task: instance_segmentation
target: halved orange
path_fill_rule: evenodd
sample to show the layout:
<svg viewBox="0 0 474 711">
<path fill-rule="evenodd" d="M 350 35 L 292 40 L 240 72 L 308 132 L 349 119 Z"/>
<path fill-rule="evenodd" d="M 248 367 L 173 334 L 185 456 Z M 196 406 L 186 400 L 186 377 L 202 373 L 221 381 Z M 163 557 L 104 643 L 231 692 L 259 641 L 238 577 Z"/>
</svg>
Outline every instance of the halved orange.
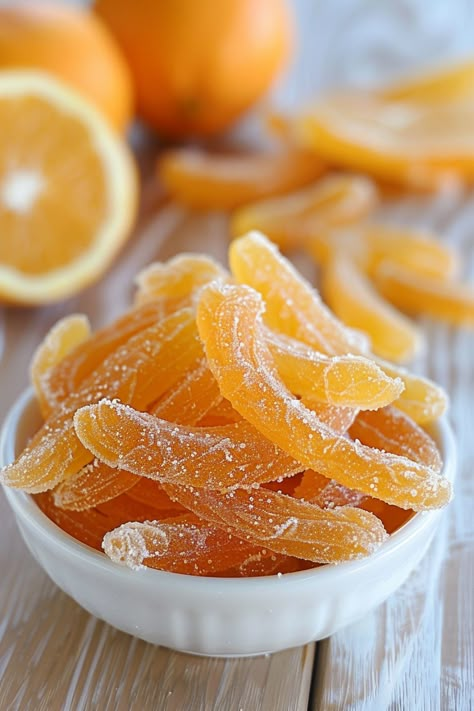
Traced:
<svg viewBox="0 0 474 711">
<path fill-rule="evenodd" d="M 117 253 L 129 234 L 136 214 L 137 194 L 137 177 L 132 157 L 127 145 L 113 133 L 97 110 L 81 97 L 58 81 L 36 72 L 11 71 L 0 74 L 0 298 L 13 303 L 36 304 L 51 302 L 70 296 L 100 277 Z"/>
</svg>

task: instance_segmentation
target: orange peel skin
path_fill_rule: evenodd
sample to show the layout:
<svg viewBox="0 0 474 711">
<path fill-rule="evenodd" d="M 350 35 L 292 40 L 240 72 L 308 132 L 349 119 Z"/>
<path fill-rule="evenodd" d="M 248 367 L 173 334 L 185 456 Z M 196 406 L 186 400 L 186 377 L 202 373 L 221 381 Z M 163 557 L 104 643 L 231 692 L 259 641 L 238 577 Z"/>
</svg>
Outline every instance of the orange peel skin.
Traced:
<svg viewBox="0 0 474 711">
<path fill-rule="evenodd" d="M 169 495 L 200 517 L 242 537 L 250 543 L 261 545 L 275 552 L 300 558 L 318 563 L 337 562 L 356 559 L 374 552 L 386 538 L 386 532 L 378 519 L 371 514 L 352 507 L 341 507 L 331 511 L 267 489 L 259 488 L 252 490 L 237 489 L 224 494 L 211 490 L 165 484 L 165 488 Z"/>
<path fill-rule="evenodd" d="M 404 508 L 419 510 L 444 506 L 451 499 L 451 487 L 448 481 L 429 468 L 403 457 L 377 451 L 346 439 L 321 423 L 317 416 L 290 393 L 278 376 L 271 353 L 264 343 L 262 317 L 265 305 L 257 292 L 247 286 L 210 284 L 202 290 L 197 312 L 197 323 L 210 368 L 216 378 L 221 392 L 246 419 L 265 436 L 304 465 L 331 477 L 343 484 Z"/>
<path fill-rule="evenodd" d="M 4 484 L 34 493 L 51 489 L 64 479 L 76 473 L 94 459 L 93 455 L 84 448 L 75 434 L 72 419 L 74 412 L 80 407 L 88 403 L 100 400 L 104 393 L 123 401 L 133 403 L 140 408 L 155 400 L 183 374 L 192 363 L 202 356 L 202 349 L 197 337 L 194 315 L 190 310 L 183 309 L 156 325 L 142 331 L 128 341 L 126 345 L 116 350 L 84 381 L 78 391 L 64 400 L 57 414 L 47 420 L 15 462 L 3 468 L 0 478 Z"/>
</svg>

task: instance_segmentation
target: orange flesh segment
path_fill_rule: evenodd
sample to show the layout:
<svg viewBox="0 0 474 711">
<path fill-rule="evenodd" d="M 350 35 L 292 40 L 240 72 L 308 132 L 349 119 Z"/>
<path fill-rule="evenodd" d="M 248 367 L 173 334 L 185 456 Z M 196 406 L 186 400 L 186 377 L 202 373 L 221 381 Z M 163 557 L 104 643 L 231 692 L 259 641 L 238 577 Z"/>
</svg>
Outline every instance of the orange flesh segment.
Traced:
<svg viewBox="0 0 474 711">
<path fill-rule="evenodd" d="M 256 199 L 274 195 L 279 195 L 298 188 L 320 177 L 325 170 L 325 166 L 311 154 L 304 151 L 294 150 L 276 153 L 230 154 L 213 154 L 193 149 L 183 148 L 168 151 L 160 159 L 158 165 L 158 173 L 162 183 L 171 195 L 181 203 L 192 208 L 229 210 Z"/>
<path fill-rule="evenodd" d="M 94 243 L 97 233 L 107 216 L 109 195 L 102 162 L 94 146 L 93 137 L 88 129 L 74 116 L 40 96 L 14 95 L 0 97 L 0 120 L 2 127 L 0 146 L 0 178 L 4 199 L 0 200 L 0 223 L 2 227 L 2 238 L 0 242 L 0 264 L 33 276 L 59 269 L 81 257 Z M 31 182 L 32 198 L 27 210 L 17 208 L 13 193 L 15 181 L 22 180 Z M 13 155 L 13 170 L 9 141 L 17 147 L 23 144 L 25 155 Z M 59 140 L 51 142 L 52 135 L 61 136 L 64 152 L 59 152 Z M 74 146 L 73 157 L 68 160 L 68 146 Z M 42 239 L 28 239 L 26 248 L 25 237 L 35 234 Z M 86 178 L 77 190 L 77 176 Z M 24 118 L 29 116 L 34 117 L 34 124 Z M 71 235 L 71 239 L 60 238 L 59 235 Z M 11 191 L 4 187 L 11 185 Z"/>
<path fill-rule="evenodd" d="M 103 462 L 86 467 L 59 484 L 55 491 L 55 504 L 63 508 L 80 510 L 100 504 L 128 491 L 139 482 L 140 478 L 122 468 L 112 468 Z M 200 420 L 214 404 L 222 400 L 215 380 L 209 370 L 205 361 L 201 360 L 196 363 L 171 390 L 150 407 L 151 412 L 157 416 L 170 421 L 183 424 L 194 424 Z"/>
<path fill-rule="evenodd" d="M 441 319 L 454 325 L 470 327 L 474 327 L 474 287 L 470 284 L 460 284 L 456 282 L 448 282 L 412 274 L 387 261 L 381 264 L 376 273 L 376 283 L 382 294 L 396 306 L 409 313 L 429 315 L 436 319 Z"/>
<path fill-rule="evenodd" d="M 321 230 L 307 242 L 306 247 L 315 260 L 325 267 L 338 251 L 344 254 L 353 254 L 358 258 L 363 260 L 364 267 L 372 277 L 381 262 L 387 259 L 415 274 L 449 280 L 454 278 L 459 272 L 459 261 L 457 253 L 447 245 L 443 244 L 436 236 L 426 232 L 405 227 L 396 227 L 383 224 L 369 224 L 342 230 Z"/>
<path fill-rule="evenodd" d="M 298 395 L 334 405 L 364 409 L 377 409 L 386 405 L 398 398 L 403 389 L 403 383 L 399 378 L 393 379 L 389 377 L 370 359 L 349 354 L 331 357 L 322 354 L 296 340 L 267 331 L 266 338 L 281 378 L 292 392 Z"/>
<path fill-rule="evenodd" d="M 235 533 L 250 543 L 263 546 L 278 553 L 297 557 L 319 563 L 336 562 L 355 559 L 374 552 L 386 538 L 386 533 L 378 518 L 364 511 L 349 507 L 344 507 L 330 511 L 270 490 L 258 488 L 250 491 L 239 489 L 223 494 L 207 489 L 196 490 L 167 484 L 165 488 L 170 495 L 199 516 L 230 532 Z"/>
<path fill-rule="evenodd" d="M 367 216 L 375 206 L 377 198 L 375 188 L 369 180 L 362 176 L 329 176 L 295 193 L 254 203 L 241 208 L 234 213 L 231 222 L 231 232 L 234 237 L 239 237 L 250 230 L 261 230 L 282 249 L 289 249 L 304 245 L 307 239 L 318 229 L 353 223 Z"/>
<path fill-rule="evenodd" d="M 331 355 L 337 355 L 349 353 L 364 355 L 364 346 L 357 334 L 341 324 L 322 303 L 318 293 L 296 271 L 290 262 L 284 258 L 266 238 L 258 233 L 251 233 L 230 244 L 229 256 L 232 272 L 237 281 L 248 284 L 262 294 L 266 307 L 264 318 L 267 324 L 276 331 L 307 344 L 316 350 Z M 433 421 L 442 415 L 446 408 L 447 400 L 444 390 L 427 379 L 414 375 L 374 356 L 375 361 L 386 374 L 393 379 L 400 377 L 405 387 L 396 404 L 419 423 Z"/>
<path fill-rule="evenodd" d="M 346 439 L 323 424 L 312 411 L 307 408 L 287 390 L 278 375 L 263 336 L 262 314 L 264 307 L 261 297 L 249 287 L 211 284 L 204 288 L 198 305 L 197 318 L 199 332 L 204 345 L 209 365 L 219 385 L 221 392 L 243 416 L 266 437 L 304 465 L 331 477 L 343 484 L 404 508 L 422 509 L 442 506 L 451 499 L 451 487 L 448 481 L 427 467 L 403 457 L 377 451 Z"/>
<path fill-rule="evenodd" d="M 121 401 L 133 403 L 139 408 L 145 407 L 160 396 L 165 389 L 171 386 L 202 353 L 201 345 L 198 341 L 193 313 L 185 309 L 169 317 L 162 322 L 139 333 L 109 356 L 82 384 L 76 394 L 68 396 L 63 402 L 59 411 L 45 423 L 16 461 L 1 470 L 1 480 L 7 485 L 34 493 L 50 489 L 69 476 L 76 473 L 95 458 L 82 445 L 75 434 L 71 417 L 79 407 L 98 400 L 106 394 Z"/>
<path fill-rule="evenodd" d="M 422 338 L 419 329 L 409 320 L 397 311 L 379 295 L 370 282 L 354 261 L 341 255 L 335 255 L 324 271 L 322 285 L 325 299 L 334 314 L 350 327 L 362 329 L 369 335 L 374 353 L 389 360 L 402 363 L 412 359 L 421 347 Z"/>
<path fill-rule="evenodd" d="M 237 486 L 252 486 L 281 477 L 290 476 L 303 469 L 301 464 L 264 437 L 246 420 L 219 427 L 206 428 L 187 427 L 159 419 L 147 413 L 139 412 L 128 406 L 115 402 L 104 400 L 97 404 L 79 409 L 74 418 L 76 432 L 83 444 L 102 461 L 113 467 L 118 466 L 131 473 L 165 482 L 223 490 Z"/>
<path fill-rule="evenodd" d="M 33 356 L 30 368 L 30 375 L 42 415 L 46 418 L 51 413 L 49 385 L 43 386 L 44 381 L 48 381 L 48 373 L 71 352 L 75 350 L 79 345 L 90 339 L 91 335 L 90 323 L 85 315 L 79 314 L 73 314 L 58 321 L 50 330 L 40 345 L 36 350 Z"/>
<path fill-rule="evenodd" d="M 226 279 L 229 275 L 220 264 L 211 258 L 202 255 L 188 253 L 190 254 L 181 254 L 164 263 L 156 262 L 143 269 L 135 278 L 137 289 L 135 296 L 135 305 L 141 305 L 150 301 L 161 300 L 163 307 L 163 314 L 191 305 L 196 291 L 202 286 L 216 279 Z"/>
</svg>

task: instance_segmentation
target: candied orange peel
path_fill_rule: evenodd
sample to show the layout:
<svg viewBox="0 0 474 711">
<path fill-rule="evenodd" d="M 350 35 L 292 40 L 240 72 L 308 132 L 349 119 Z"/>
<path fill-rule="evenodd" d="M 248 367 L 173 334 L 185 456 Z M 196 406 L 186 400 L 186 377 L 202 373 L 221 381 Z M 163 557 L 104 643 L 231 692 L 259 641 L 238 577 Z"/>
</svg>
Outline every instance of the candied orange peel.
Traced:
<svg viewBox="0 0 474 711">
<path fill-rule="evenodd" d="M 1 470 L 2 483 L 32 492 L 44 513 L 71 535 L 130 568 L 148 567 L 190 575 L 239 576 L 286 574 L 317 565 L 353 560 L 374 553 L 389 535 L 418 511 L 445 506 L 451 497 L 451 485 L 442 475 L 442 462 L 434 439 L 411 417 L 423 422 L 436 420 L 445 406 L 444 394 L 434 384 L 374 358 L 360 334 L 345 327 L 322 302 L 318 294 L 263 235 L 253 233 L 233 242 L 230 249 L 231 274 L 208 258 L 189 254 L 149 267 L 139 275 L 136 307 L 112 324 L 91 334 L 86 318 L 72 315 L 55 326 L 37 351 L 30 371 L 45 422 L 16 461 Z"/>
</svg>

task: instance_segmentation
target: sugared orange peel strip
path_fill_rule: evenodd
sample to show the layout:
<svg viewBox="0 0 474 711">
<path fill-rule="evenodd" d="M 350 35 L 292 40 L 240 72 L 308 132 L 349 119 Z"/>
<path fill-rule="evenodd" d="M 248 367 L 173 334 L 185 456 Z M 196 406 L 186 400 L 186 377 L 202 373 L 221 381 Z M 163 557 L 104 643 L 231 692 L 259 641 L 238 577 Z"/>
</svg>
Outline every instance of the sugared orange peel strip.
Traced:
<svg viewBox="0 0 474 711">
<path fill-rule="evenodd" d="M 104 552 L 114 561 L 136 570 L 147 567 L 178 573 L 196 575 L 207 575 L 241 564 L 252 555 L 261 555 L 261 546 L 252 545 L 227 533 L 221 529 L 208 524 L 201 525 L 185 520 L 196 518 L 188 514 L 181 522 L 166 521 L 128 522 L 106 534 L 103 541 Z"/>
<path fill-rule="evenodd" d="M 154 415 L 170 422 L 194 425 L 222 400 L 216 381 L 210 372 L 204 359 L 197 361 L 177 383 L 149 408 Z M 112 468 L 103 461 L 94 460 L 94 462 L 66 479 L 57 486 L 54 495 L 56 505 L 62 508 L 80 510 L 102 503 L 130 490 L 141 478 L 121 468 Z"/>
<path fill-rule="evenodd" d="M 340 562 L 360 558 L 375 552 L 387 537 L 386 533 L 379 519 L 368 512 L 348 506 L 328 510 L 267 489 L 244 490 L 240 489 L 224 494 L 207 489 L 197 490 L 189 487 L 166 485 L 166 489 L 170 496 L 201 517 L 255 545 L 260 545 L 278 553 L 294 556 L 318 563 Z"/>
<path fill-rule="evenodd" d="M 272 353 L 279 373 L 288 388 L 295 394 L 330 404 L 361 409 L 377 409 L 391 403 L 399 397 L 404 388 L 402 381 L 398 378 L 393 379 L 386 375 L 374 361 L 362 356 L 356 356 L 349 354 L 331 357 L 318 352 L 301 342 L 274 332 L 269 329 L 265 332 L 266 341 Z"/>
<path fill-rule="evenodd" d="M 233 275 L 239 283 L 248 284 L 261 294 L 265 302 L 264 321 L 275 331 L 305 343 L 317 351 L 332 355 L 348 354 L 367 355 L 365 345 L 357 333 L 345 327 L 330 312 L 310 284 L 299 275 L 293 265 L 279 253 L 275 245 L 259 233 L 253 232 L 232 242 L 229 251 L 229 259 Z M 446 393 L 440 387 L 427 379 L 414 375 L 394 365 L 374 356 L 375 363 L 391 378 L 400 378 L 405 387 L 395 405 L 409 414 L 420 424 L 438 419 L 446 409 L 447 403 Z"/>
<path fill-rule="evenodd" d="M 271 441 L 264 438 L 254 426 L 245 420 L 233 424 L 210 428 L 179 425 L 136 410 L 131 407 L 107 399 L 96 404 L 79 409 L 74 417 L 75 429 L 82 443 L 102 461 L 113 467 L 119 466 L 129 472 L 165 482 L 222 490 L 238 486 L 251 486 L 294 474 L 304 468 L 299 462 L 281 450 Z"/>
<path fill-rule="evenodd" d="M 315 156 L 329 165 L 362 172 L 390 183 L 395 183 L 414 188 L 430 189 L 439 188 L 458 180 L 471 182 L 474 176 L 474 154 L 471 129 L 473 118 L 473 104 L 469 101 L 433 104 L 413 101 L 394 101 L 368 93 L 347 93 L 327 97 L 296 115 L 285 120 L 286 130 L 293 144 L 303 149 L 314 151 Z"/>
<path fill-rule="evenodd" d="M 17 459 L 1 471 L 0 479 L 4 484 L 33 493 L 50 489 L 69 476 L 75 474 L 95 458 L 79 441 L 74 431 L 72 417 L 77 409 L 88 403 L 100 400 L 105 393 L 110 396 L 132 404 L 138 408 L 143 408 L 158 398 L 182 376 L 192 364 L 202 357 L 202 348 L 197 336 L 194 314 L 190 309 L 183 309 L 154 326 L 145 329 L 131 338 L 124 347 L 119 347 L 84 381 L 76 393 L 70 395 L 62 402 L 58 412 L 49 418 Z"/>
<path fill-rule="evenodd" d="M 217 381 L 221 392 L 232 404 L 237 411 L 267 438 L 304 465 L 332 478 L 345 485 L 404 508 L 419 510 L 444 506 L 451 498 L 451 487 L 448 481 L 429 468 L 406 458 L 378 451 L 349 440 L 324 426 L 315 414 L 294 397 L 278 376 L 273 359 L 264 339 L 262 319 L 264 304 L 260 296 L 248 286 L 211 284 L 203 289 L 198 306 L 197 319 L 199 333 L 205 348 L 209 366 Z"/>
<path fill-rule="evenodd" d="M 50 330 L 45 338 L 35 352 L 30 365 L 30 376 L 40 408 L 42 415 L 46 418 L 51 413 L 51 389 L 46 375 L 68 355 L 91 337 L 91 331 L 90 324 L 86 316 L 82 314 L 73 314 L 58 321 Z"/>
<path fill-rule="evenodd" d="M 342 252 L 346 255 L 353 255 L 370 276 L 374 275 L 379 264 L 388 259 L 411 273 L 437 278 L 441 280 L 453 280 L 460 272 L 459 256 L 454 249 L 442 243 L 438 237 L 427 232 L 406 227 L 400 227 L 379 223 L 368 223 L 341 229 L 322 229 L 312 234 L 304 246 L 318 264 L 324 268 L 336 254 Z"/>
</svg>

